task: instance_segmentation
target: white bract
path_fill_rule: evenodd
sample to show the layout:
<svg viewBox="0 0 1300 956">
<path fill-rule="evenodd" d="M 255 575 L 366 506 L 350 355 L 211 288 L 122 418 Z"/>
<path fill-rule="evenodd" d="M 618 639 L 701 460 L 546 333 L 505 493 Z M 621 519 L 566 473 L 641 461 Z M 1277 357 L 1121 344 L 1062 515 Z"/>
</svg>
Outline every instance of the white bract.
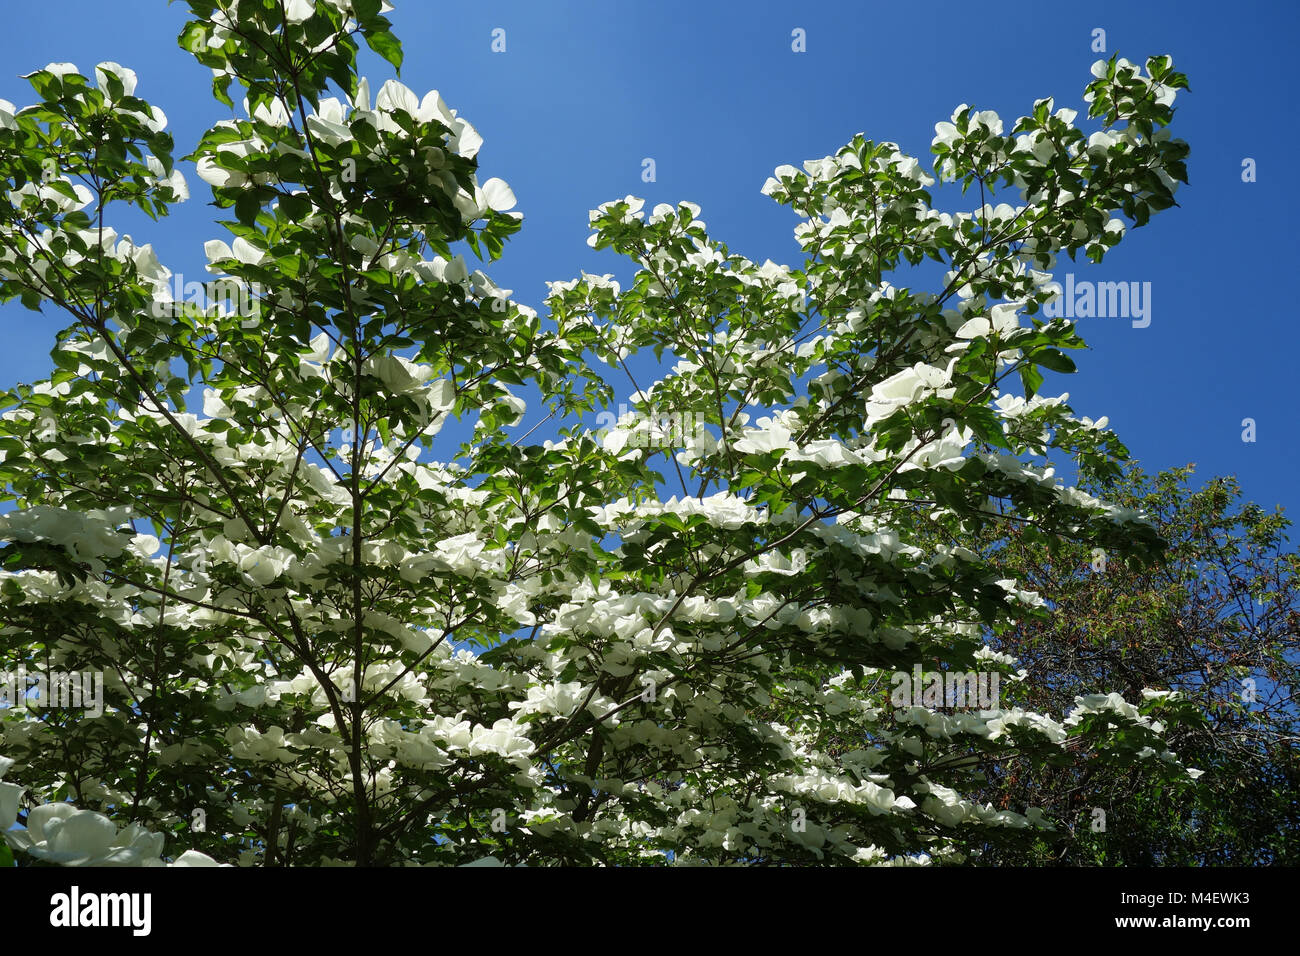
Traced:
<svg viewBox="0 0 1300 956">
<path fill-rule="evenodd" d="M 1100 77 L 1088 90 L 1106 127 L 1085 140 L 1073 111 L 1044 104 L 1015 124 L 965 105 L 935 129 L 936 173 L 983 184 L 1005 165 L 1017 196 L 988 196 L 977 209 L 933 210 L 920 160 L 860 135 L 830 156 L 777 168 L 761 192 L 797 211 L 799 262 L 751 261 L 709 235 L 698 204 L 615 200 L 590 211 L 591 245 L 627 257 L 636 271 L 549 282 L 544 317 L 492 280 L 491 264 L 520 223 L 515 192 L 498 176 L 480 179 L 481 136 L 436 93 L 356 77 L 349 36 L 396 65 L 401 50 L 380 16 L 343 0 L 288 0 L 282 5 L 235 3 L 186 25 L 181 44 L 250 99 L 198 141 L 196 167 L 229 229 L 202 246 L 211 286 L 196 291 L 153 250 L 108 226 L 124 205 L 155 216 L 188 197 L 157 110 L 122 107 L 139 89 L 135 72 L 107 61 L 88 79 L 59 62 L 32 76 L 42 110 L 0 102 L 0 156 L 41 168 L 34 150 L 71 84 L 135 150 L 121 156 L 67 127 L 64 169 L 10 191 L 0 250 L 0 293 L 69 317 L 50 380 L 6 391 L 0 417 L 1 664 L 103 675 L 104 711 L 46 723 L 19 707 L 0 709 L 0 825 L 10 846 L 38 860 L 68 865 L 307 865 L 843 863 L 916 865 L 964 859 L 994 826 L 1011 834 L 1050 826 L 1033 808 L 992 809 L 972 762 L 1099 751 L 1120 731 L 1119 755 L 1173 786 L 1189 778 L 1161 741 L 1173 697 L 1085 697 L 1063 721 L 1019 706 L 1032 675 L 982 640 L 1044 604 L 973 551 L 972 525 L 1019 518 L 1061 539 L 1154 548 L 1143 517 L 1075 490 L 1037 460 L 1058 454 L 1103 472 L 1114 455 L 1106 428 L 1036 390 L 1083 343 L 1069 321 L 1044 322 L 1054 254 L 1081 248 L 1098 257 L 1126 235 L 1118 214 L 1183 178 L 1183 143 L 1130 130 L 1166 120 L 1175 75 Z M 978 711 L 890 701 L 890 673 L 934 666 L 937 648 L 952 668 L 1001 674 L 1004 699 Z M 926 257 L 949 264 L 941 287 L 922 292 L 891 280 Z M 1069 197 L 1057 188 L 1058 161 L 1072 164 Z M 324 51 L 352 72 L 344 89 Z"/>
</svg>

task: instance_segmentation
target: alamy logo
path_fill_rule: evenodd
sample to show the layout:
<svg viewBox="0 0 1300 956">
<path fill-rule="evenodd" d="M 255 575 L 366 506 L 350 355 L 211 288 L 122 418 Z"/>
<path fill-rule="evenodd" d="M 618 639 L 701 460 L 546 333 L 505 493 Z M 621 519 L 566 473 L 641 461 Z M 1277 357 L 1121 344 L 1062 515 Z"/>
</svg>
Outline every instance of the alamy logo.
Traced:
<svg viewBox="0 0 1300 956">
<path fill-rule="evenodd" d="M 894 707 L 920 706 L 930 708 L 973 709 L 990 710 L 998 706 L 1000 673 L 948 671 L 923 672 L 920 664 L 916 664 L 910 674 L 905 671 L 895 672 L 890 681 L 894 685 L 889 698 Z"/>
<path fill-rule="evenodd" d="M 692 412 L 664 411 L 653 409 L 647 412 L 629 410 L 626 404 L 621 403 L 617 414 L 608 410 L 600 412 L 597 416 L 598 438 L 603 441 L 613 428 L 627 430 L 626 440 L 620 447 L 643 448 L 680 448 L 700 439 L 701 435 L 706 433 L 704 423 L 698 415 Z"/>
<path fill-rule="evenodd" d="M 176 273 L 171 277 L 170 284 L 171 301 L 155 298 L 150 307 L 154 317 L 159 318 L 176 314 L 187 303 L 206 309 L 215 305 L 220 313 L 226 315 L 234 314 L 247 318 L 261 316 L 261 287 L 256 283 L 249 285 L 233 278 L 221 278 L 207 282 L 185 281 L 182 273 Z"/>
<path fill-rule="evenodd" d="M 1046 318 L 1083 318 L 1100 317 L 1130 318 L 1133 328 L 1145 328 L 1151 324 L 1152 282 L 1095 282 L 1088 280 L 1075 280 L 1073 273 L 1067 273 L 1064 286 L 1057 282 L 1048 283 L 1044 288 L 1054 291 L 1057 297 L 1044 305 L 1043 313 Z"/>
<path fill-rule="evenodd" d="M 51 898 L 50 926 L 58 928 L 99 927 L 130 927 L 136 937 L 147 936 L 151 933 L 151 894 L 146 892 L 123 893 L 95 892 L 82 893 L 74 884 L 68 893 L 56 893 Z"/>
<path fill-rule="evenodd" d="M 102 671 L 40 671 L 28 673 L 24 665 L 16 671 L 0 672 L 0 704 L 19 710 L 40 709 L 84 709 L 89 717 L 100 717 L 103 713 L 104 675 Z"/>
</svg>

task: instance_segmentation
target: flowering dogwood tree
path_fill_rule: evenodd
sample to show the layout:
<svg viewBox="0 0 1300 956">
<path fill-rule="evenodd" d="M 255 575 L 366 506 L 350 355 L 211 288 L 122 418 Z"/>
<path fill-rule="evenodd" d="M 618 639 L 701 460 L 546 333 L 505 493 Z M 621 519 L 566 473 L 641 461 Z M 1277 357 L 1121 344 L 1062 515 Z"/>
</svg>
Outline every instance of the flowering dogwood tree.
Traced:
<svg viewBox="0 0 1300 956">
<path fill-rule="evenodd" d="M 187 297 L 152 247 L 113 230 L 114 214 L 132 206 L 156 219 L 188 196 L 162 112 L 136 96 L 137 74 L 111 62 L 85 74 L 58 62 L 30 75 L 35 105 L 0 104 L 0 296 L 64 318 L 49 379 L 3 393 L 0 475 L 11 509 L 0 517 L 0 659 L 8 670 L 103 672 L 104 712 L 13 706 L 0 712 L 0 823 L 20 862 L 314 865 L 959 861 L 988 840 L 1016 839 L 1053 823 L 1030 807 L 994 810 L 963 795 L 999 758 L 1117 761 L 1172 786 L 1195 777 L 1162 743 L 1163 728 L 1189 708 L 1166 692 L 1080 697 L 1070 714 L 1037 714 L 1015 705 L 1017 683 L 1035 680 L 984 639 L 1042 604 L 962 545 L 1010 514 L 1044 548 L 1067 538 L 1137 559 L 1160 545 L 1143 516 L 1076 491 L 1055 474 L 1052 454 L 1090 474 L 1111 473 L 1126 453 L 1112 433 L 1037 390 L 1083 344 L 1071 322 L 1035 317 L 1053 294 L 1048 270 L 1060 250 L 1100 259 L 1134 224 L 1171 205 L 1188 147 L 1165 131 L 1184 80 L 1167 59 L 1098 62 L 1085 96 L 1095 133 L 1080 132 L 1075 111 L 1041 99 L 1008 130 L 994 113 L 959 107 L 934 138 L 935 171 L 983 203 L 971 212 L 937 212 L 919 160 L 858 135 L 834 156 L 778 170 L 762 191 L 799 214 L 800 267 L 752 263 L 711 238 L 692 203 L 644 210 L 633 196 L 594 211 L 592 242 L 636 263 L 630 285 L 591 275 L 552 284 L 542 317 L 465 259 L 495 260 L 522 219 L 505 182 L 479 178 L 479 135 L 437 95 L 356 75 L 360 41 L 400 68 L 401 53 L 380 0 L 187 0 L 194 16 L 179 40 L 212 75 L 218 101 L 246 92 L 241 118 L 216 122 L 189 157 L 230 221 L 204 251 L 230 298 Z M 927 697 L 896 707 L 890 676 L 917 668 L 1001 674 L 1005 699 L 988 708 L 948 711 Z M 636 390 L 634 412 L 601 432 L 590 427 L 625 373 Z M 930 259 L 948 269 L 937 292 L 897 287 L 888 277 Z M 519 432 L 530 395 L 556 428 L 540 444 Z M 909 539 L 920 521 L 950 542 L 922 549 Z M 653 351 L 663 377 L 635 382 Z"/>
</svg>

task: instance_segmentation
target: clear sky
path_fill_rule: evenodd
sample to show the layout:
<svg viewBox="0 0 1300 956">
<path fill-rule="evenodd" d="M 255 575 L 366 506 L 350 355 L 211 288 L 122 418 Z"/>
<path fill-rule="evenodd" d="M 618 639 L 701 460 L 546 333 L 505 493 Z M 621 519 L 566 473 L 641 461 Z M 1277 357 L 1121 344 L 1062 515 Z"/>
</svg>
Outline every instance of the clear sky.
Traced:
<svg viewBox="0 0 1300 956">
<path fill-rule="evenodd" d="M 1180 204 L 1129 235 L 1101 266 L 1058 260 L 1057 279 L 1150 283 L 1150 324 L 1140 329 L 1124 318 L 1080 318 L 1078 327 L 1093 349 L 1079 356 L 1080 372 L 1043 388 L 1046 395 L 1067 388 L 1078 415 L 1105 416 L 1147 470 L 1196 462 L 1199 475 L 1237 474 L 1249 499 L 1296 513 L 1300 497 L 1295 363 L 1300 337 L 1286 284 L 1297 272 L 1297 177 L 1291 157 L 1298 149 L 1293 75 L 1300 7 L 1296 2 L 1094 2 L 1086 4 L 837 3 L 563 0 L 397 0 L 391 19 L 407 53 L 401 78 L 419 94 L 434 88 L 484 135 L 480 179 L 502 176 L 517 194 L 525 226 L 490 273 L 520 301 L 541 309 L 546 280 L 570 279 L 582 270 L 628 276 L 627 263 L 586 246 L 588 209 L 631 193 L 654 203 L 688 200 L 701 204 L 710 234 L 751 258 L 798 265 L 794 214 L 758 193 L 775 166 L 829 155 L 859 132 L 929 161 L 933 126 L 961 103 L 998 111 L 1008 125 L 1042 95 L 1081 111 L 1096 29 L 1104 29 L 1106 49 L 1140 63 L 1150 54 L 1169 53 L 1192 87 L 1179 97 L 1174 134 L 1191 143 L 1190 184 L 1176 194 Z M 73 61 L 88 75 L 101 60 L 116 60 L 140 73 L 139 95 L 164 108 L 182 156 L 211 122 L 231 115 L 209 94 L 209 74 L 174 42 L 188 9 L 162 0 L 9 0 L 0 40 L 0 96 L 23 107 L 35 96 L 20 75 L 54 61 Z M 203 240 L 221 236 L 205 185 L 183 164 L 194 198 L 159 225 L 144 219 L 116 224 L 139 242 L 152 242 L 167 267 L 203 278 Z M 60 316 L 31 313 L 15 303 L 1 307 L 0 385 L 45 377 Z M 362 63 L 375 91 L 392 70 L 366 51 Z M 1244 159 L 1256 161 L 1257 182 L 1242 182 Z M 1257 441 L 1241 440 L 1245 418 L 1256 421 Z M 646 158 L 655 160 L 655 182 L 641 179 Z M 791 49 L 796 28 L 806 35 L 806 52 Z M 504 30 L 505 52 L 492 51 L 495 29 Z"/>
</svg>

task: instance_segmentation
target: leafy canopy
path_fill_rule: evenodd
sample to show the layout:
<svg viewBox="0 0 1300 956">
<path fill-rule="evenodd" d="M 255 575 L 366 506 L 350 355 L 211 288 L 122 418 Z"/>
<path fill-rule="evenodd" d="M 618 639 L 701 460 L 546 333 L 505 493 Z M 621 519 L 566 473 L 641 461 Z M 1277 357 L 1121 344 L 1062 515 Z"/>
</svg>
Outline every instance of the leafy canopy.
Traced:
<svg viewBox="0 0 1300 956">
<path fill-rule="evenodd" d="M 50 377 L 0 397 L 0 483 L 13 509 L 0 516 L 0 658 L 9 671 L 102 673 L 104 712 L 13 707 L 2 712 L 0 823 L 22 863 L 457 864 L 491 858 L 513 863 L 956 862 L 989 839 L 1024 840 L 1052 823 L 1034 808 L 996 809 L 966 796 L 1001 759 L 1065 764 L 1087 753 L 1178 787 L 1193 777 L 1163 745 L 1164 724 L 1190 712 L 1168 694 L 1082 696 L 1059 718 L 1020 707 L 1014 688 L 1031 677 L 984 641 L 1042 604 L 964 545 L 1011 514 L 1040 548 L 1068 539 L 1144 560 L 1161 542 L 1136 510 L 1110 505 L 1061 481 L 1051 455 L 1089 475 L 1113 474 L 1126 451 L 1109 431 L 1041 393 L 1045 371 L 1070 372 L 1083 341 L 1070 321 L 1039 318 L 1057 253 L 1102 258 L 1134 224 L 1171 205 L 1188 147 L 1166 131 L 1183 78 L 1166 57 L 1098 62 L 1085 94 L 1092 135 L 1076 127 L 1077 112 L 1041 99 L 1007 131 L 995 113 L 959 107 L 933 141 L 937 175 L 982 198 L 974 211 L 938 212 L 919 160 L 859 135 L 833 156 L 778 170 L 762 191 L 797 213 L 801 265 L 754 264 L 709 235 L 693 203 L 644 210 L 634 196 L 594 210 L 592 243 L 636 264 L 629 285 L 591 274 L 551 285 L 543 318 L 471 263 L 496 260 L 521 220 L 505 182 L 479 179 L 479 135 L 439 98 L 388 80 L 376 92 L 355 71 L 361 41 L 399 68 L 402 54 L 380 0 L 195 0 L 179 42 L 212 72 L 215 98 L 243 111 L 210 127 L 189 156 L 226 217 L 205 255 L 222 285 L 192 297 L 154 252 L 110 225 L 131 206 L 159 219 L 188 196 L 162 112 L 136 96 L 137 74 L 117 64 L 52 64 L 30 75 L 34 105 L 0 104 L 0 295 L 62 319 Z M 890 674 L 914 668 L 1000 672 L 1005 699 L 984 711 L 890 704 Z M 602 433 L 583 423 L 610 407 L 623 374 L 636 390 L 633 413 Z M 928 259 L 947 268 L 938 292 L 901 287 L 889 279 Z M 531 399 L 553 423 L 542 443 L 517 429 Z M 643 388 L 634 375 L 654 352 L 664 375 Z M 941 530 L 942 541 L 918 547 L 915 522 Z"/>
</svg>

